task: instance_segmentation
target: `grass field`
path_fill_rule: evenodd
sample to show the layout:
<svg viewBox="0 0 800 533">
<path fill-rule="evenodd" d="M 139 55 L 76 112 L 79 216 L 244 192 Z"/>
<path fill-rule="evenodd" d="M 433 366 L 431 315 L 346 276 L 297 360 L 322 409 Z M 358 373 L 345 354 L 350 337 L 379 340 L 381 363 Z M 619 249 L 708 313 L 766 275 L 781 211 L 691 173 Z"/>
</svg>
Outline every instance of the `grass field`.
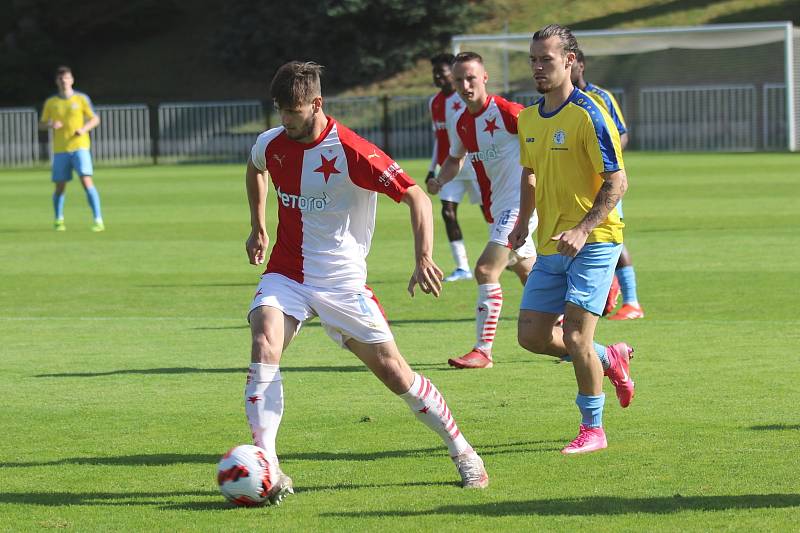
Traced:
<svg viewBox="0 0 800 533">
<path fill-rule="evenodd" d="M 564 457 L 557 452 L 578 430 L 573 369 L 525 352 L 516 345 L 516 318 L 521 288 L 511 274 L 504 275 L 505 306 L 495 349 L 496 367 L 485 371 L 450 371 L 445 359 L 468 350 L 473 340 L 474 282 L 449 284 L 439 300 L 404 293 L 413 258 L 407 208 L 382 199 L 370 265 L 370 284 L 383 301 L 401 349 L 413 366 L 432 379 L 447 398 L 465 435 L 483 455 L 493 483 L 487 491 L 464 491 L 439 439 L 423 426 L 348 353 L 334 346 L 316 322 L 307 325 L 283 359 L 286 410 L 278 443 L 284 469 L 295 479 L 296 495 L 279 508 L 234 509 L 220 497 L 215 482 L 216 461 L 227 448 L 250 439 L 241 399 L 250 352 L 245 313 L 260 272 L 247 263 L 243 247 L 249 225 L 241 166 L 188 166 L 99 169 L 95 177 L 103 199 L 107 232 L 91 234 L 89 209 L 77 182 L 69 188 L 66 210 L 68 232 L 55 234 L 51 229 L 50 185 L 46 171 L 1 171 L 0 178 L 0 531 L 40 530 L 287 531 L 507 531 L 794 530 L 800 520 L 800 391 L 798 296 L 800 292 L 800 158 L 789 154 L 671 155 L 630 153 L 627 158 L 631 187 L 625 201 L 626 239 L 634 257 L 646 319 L 630 323 L 600 322 L 599 341 L 627 340 L 637 348 L 632 367 L 638 394 L 629 410 L 619 409 L 609 384 L 605 421 L 610 448 L 588 456 Z M 471 259 L 476 259 L 486 234 L 477 209 L 463 205 L 461 215 Z M 437 260 L 445 271 L 453 266 L 437 212 Z M 423 175 L 426 162 L 416 161 L 403 165 L 416 177 Z"/>
</svg>

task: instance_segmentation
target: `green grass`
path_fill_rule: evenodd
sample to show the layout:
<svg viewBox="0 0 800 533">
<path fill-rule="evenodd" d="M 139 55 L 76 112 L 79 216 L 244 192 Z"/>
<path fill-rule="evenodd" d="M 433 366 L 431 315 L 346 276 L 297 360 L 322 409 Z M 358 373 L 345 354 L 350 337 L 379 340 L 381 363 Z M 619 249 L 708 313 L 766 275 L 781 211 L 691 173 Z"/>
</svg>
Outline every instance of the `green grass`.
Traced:
<svg viewBox="0 0 800 533">
<path fill-rule="evenodd" d="M 46 171 L 0 171 L 3 203 L 0 213 L 0 531 L 50 529 L 121 531 L 249 531 L 268 528 L 278 531 L 676 530 L 791 530 L 800 521 L 800 493 L 797 482 L 800 436 L 797 296 L 800 292 L 800 190 L 797 155 L 628 154 L 631 187 L 625 203 L 627 243 L 634 257 L 646 319 L 632 323 L 600 322 L 599 341 L 629 340 L 637 349 L 631 372 L 638 383 L 636 401 L 625 411 L 610 400 L 605 416 L 610 448 L 584 457 L 562 457 L 557 450 L 575 434 L 578 422 L 572 368 L 523 351 L 514 341 L 520 286 L 509 273 L 503 279 L 506 301 L 495 350 L 496 368 L 476 372 L 448 370 L 446 359 L 471 347 L 475 283 L 448 284 L 442 298 L 408 297 L 404 290 L 413 264 L 407 208 L 382 199 L 368 277 L 390 316 L 399 346 L 413 366 L 437 382 L 469 440 L 483 454 L 493 482 L 487 491 L 463 491 L 439 439 L 424 427 L 348 353 L 335 347 L 316 322 L 308 325 L 283 357 L 286 411 L 278 442 L 284 468 L 295 480 L 298 494 L 279 508 L 233 509 L 224 502 L 215 485 L 215 462 L 228 447 L 250 440 L 241 400 L 250 348 L 245 313 L 260 272 L 247 263 L 244 248 L 248 219 L 241 166 L 172 166 L 98 169 L 96 180 L 103 199 L 107 232 L 91 234 L 89 211 L 78 183 L 68 189 L 65 234 L 51 231 L 50 185 Z M 460 213 L 472 261 L 487 237 L 477 209 L 465 204 Z M 436 259 L 445 271 L 453 267 L 437 211 Z M 424 175 L 426 161 L 404 164 L 416 178 Z"/>
</svg>

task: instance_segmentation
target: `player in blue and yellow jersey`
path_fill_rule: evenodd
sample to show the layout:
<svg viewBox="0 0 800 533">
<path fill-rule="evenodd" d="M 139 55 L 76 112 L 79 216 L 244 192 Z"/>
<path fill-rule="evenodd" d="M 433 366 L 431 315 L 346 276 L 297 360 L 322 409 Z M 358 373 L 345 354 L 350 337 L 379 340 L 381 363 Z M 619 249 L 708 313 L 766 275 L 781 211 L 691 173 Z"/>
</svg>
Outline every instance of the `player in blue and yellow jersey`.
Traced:
<svg viewBox="0 0 800 533">
<path fill-rule="evenodd" d="M 618 132 L 609 115 L 586 94 L 572 85 L 569 73 L 578 47 L 574 36 L 568 28 L 553 23 L 536 32 L 532 39 L 530 51 L 531 66 L 537 90 L 545 96 L 519 114 L 518 133 L 522 167 L 519 221 L 526 220 L 536 210 L 540 221 L 534 235 L 539 256 L 525 285 L 518 322 L 518 340 L 523 347 L 534 352 L 572 360 L 578 386 L 577 402 L 582 418 L 578 436 L 561 451 L 566 454 L 591 452 L 607 447 L 602 418 L 605 397 L 602 388 L 603 374 L 607 375 L 615 387 L 621 405 L 626 408 L 634 396 L 634 384 L 629 374 L 629 360 L 633 349 L 625 343 L 604 346 L 594 341 L 595 328 L 603 309 L 623 242 L 623 227 L 616 206 L 628 187 Z M 508 237 L 512 247 L 521 246 L 528 233 L 526 225 L 518 224 Z M 564 314 L 563 329 L 555 326 L 560 314 Z"/>
<path fill-rule="evenodd" d="M 644 314 L 641 306 L 638 301 L 636 278 L 632 259 L 627 248 L 624 244 L 616 268 L 616 275 L 607 299 L 603 315 L 609 314 L 615 309 L 621 288 L 623 305 L 617 312 L 608 318 L 612 320 L 625 320 L 643 318 Z M 584 79 L 585 65 L 585 59 L 582 50 L 577 50 L 576 59 L 571 68 L 571 79 L 572 83 L 591 97 L 609 113 L 620 134 L 621 145 L 624 150 L 628 143 L 628 131 L 621 108 L 612 93 L 596 85 L 589 83 Z M 620 217 L 623 218 L 622 205 L 621 201 L 617 207 Z"/>
<path fill-rule="evenodd" d="M 99 195 L 92 180 L 93 170 L 88 132 L 97 126 L 100 121 L 93 109 L 91 101 L 87 95 L 73 90 L 74 79 L 70 67 L 62 66 L 56 69 L 55 80 L 59 93 L 45 100 L 40 123 L 40 130 L 52 130 L 53 147 L 52 180 L 55 184 L 53 199 L 55 215 L 55 229 L 60 232 L 65 230 L 63 211 L 66 185 L 72 178 L 73 170 L 79 175 L 94 217 L 92 231 L 104 231 L 104 225 L 101 212 Z"/>
</svg>

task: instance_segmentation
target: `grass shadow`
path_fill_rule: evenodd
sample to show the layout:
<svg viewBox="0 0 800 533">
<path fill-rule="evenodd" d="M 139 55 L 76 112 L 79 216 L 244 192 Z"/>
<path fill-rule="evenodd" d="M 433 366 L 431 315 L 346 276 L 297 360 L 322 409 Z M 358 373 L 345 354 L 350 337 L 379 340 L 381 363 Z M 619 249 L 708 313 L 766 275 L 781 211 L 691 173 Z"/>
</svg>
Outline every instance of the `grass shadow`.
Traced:
<svg viewBox="0 0 800 533">
<path fill-rule="evenodd" d="M 788 424 L 778 423 L 780 424 L 757 425 L 748 427 L 752 430 L 766 431 L 777 430 L 775 431 L 788 430 L 800 430 L 800 424 Z"/>
<path fill-rule="evenodd" d="M 642 513 L 647 514 L 667 514 L 688 511 L 723 511 L 743 509 L 782 508 L 800 507 L 800 494 L 766 494 L 683 496 L 678 494 L 671 496 L 644 498 L 630 498 L 611 496 L 597 496 L 582 498 L 574 498 L 506 501 L 472 505 L 445 505 L 423 510 L 374 511 L 368 512 L 325 513 L 321 516 L 346 518 L 381 517 L 419 517 L 435 515 L 451 515 L 464 516 L 473 515 L 489 517 L 522 516 L 604 516 Z"/>
<path fill-rule="evenodd" d="M 83 372 L 40 374 L 32 376 L 38 378 L 88 378 L 119 375 L 164 375 L 239 373 L 246 375 L 248 367 L 214 368 L 180 367 L 168 367 L 164 368 L 138 369 L 123 369 L 100 372 Z M 352 365 L 350 366 L 281 366 L 281 372 L 359 372 L 370 373 L 365 365 Z M 447 369 L 447 364 L 413 364 L 414 369 L 443 370 Z"/>
<path fill-rule="evenodd" d="M 195 491 L 157 492 L 42 492 L 20 493 L 0 493 L 0 504 L 33 505 L 39 505 L 51 507 L 60 506 L 93 506 L 97 505 L 108 506 L 158 506 L 163 505 L 165 499 L 190 496 L 219 497 L 219 492 L 214 490 L 199 490 Z M 219 507 L 225 507 L 224 500 Z"/>
<path fill-rule="evenodd" d="M 178 464 L 199 464 L 216 465 L 224 450 L 217 453 L 184 454 L 176 453 L 126 455 L 103 457 L 79 457 L 58 459 L 52 461 L 0 462 L 0 468 L 16 468 L 69 465 L 134 466 L 166 466 Z M 340 452 L 317 451 L 286 453 L 280 455 L 282 464 L 292 461 L 371 461 L 385 459 L 439 455 L 446 458 L 446 449 L 442 447 L 431 447 L 399 450 Z M 552 444 L 558 441 L 541 440 L 505 443 L 501 444 L 489 444 L 476 447 L 482 455 L 486 456 L 525 451 L 550 451 L 549 447 L 545 449 L 541 445 Z"/>
</svg>

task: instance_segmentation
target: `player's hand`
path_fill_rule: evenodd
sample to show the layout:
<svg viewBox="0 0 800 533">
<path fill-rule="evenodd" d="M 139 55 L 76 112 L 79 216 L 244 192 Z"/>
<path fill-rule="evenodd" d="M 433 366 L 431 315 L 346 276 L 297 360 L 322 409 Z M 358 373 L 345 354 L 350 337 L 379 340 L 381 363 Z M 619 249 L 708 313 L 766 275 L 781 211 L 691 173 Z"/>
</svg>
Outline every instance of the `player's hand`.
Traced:
<svg viewBox="0 0 800 533">
<path fill-rule="evenodd" d="M 57 130 L 63 127 L 63 123 L 60 121 L 56 120 L 52 122 L 51 126 L 53 130 Z"/>
<path fill-rule="evenodd" d="M 255 265 L 259 265 L 263 263 L 265 259 L 265 255 L 269 240 L 269 238 L 265 231 L 253 229 L 245 245 L 250 264 Z"/>
<path fill-rule="evenodd" d="M 430 258 L 423 258 L 419 263 L 411 277 L 408 287 L 408 291 L 413 298 L 415 294 L 414 289 L 417 284 L 423 292 L 427 294 L 433 294 L 436 298 L 440 295 L 442 286 L 443 272 Z"/>
<path fill-rule="evenodd" d="M 560 233 L 552 237 L 551 240 L 558 242 L 557 247 L 558 252 L 562 255 L 570 257 L 574 257 L 578 254 L 585 244 L 588 237 L 588 233 L 578 228 L 573 228 L 571 229 Z"/>
<path fill-rule="evenodd" d="M 425 182 L 428 193 L 435 195 L 439 193 L 442 186 L 440 181 L 434 176 L 431 171 L 426 178 L 426 182 Z"/>
<path fill-rule="evenodd" d="M 508 241 L 512 249 L 515 250 L 519 249 L 525 242 L 529 235 L 529 228 L 525 225 L 521 225 L 518 218 L 517 222 L 508 236 Z"/>
</svg>

